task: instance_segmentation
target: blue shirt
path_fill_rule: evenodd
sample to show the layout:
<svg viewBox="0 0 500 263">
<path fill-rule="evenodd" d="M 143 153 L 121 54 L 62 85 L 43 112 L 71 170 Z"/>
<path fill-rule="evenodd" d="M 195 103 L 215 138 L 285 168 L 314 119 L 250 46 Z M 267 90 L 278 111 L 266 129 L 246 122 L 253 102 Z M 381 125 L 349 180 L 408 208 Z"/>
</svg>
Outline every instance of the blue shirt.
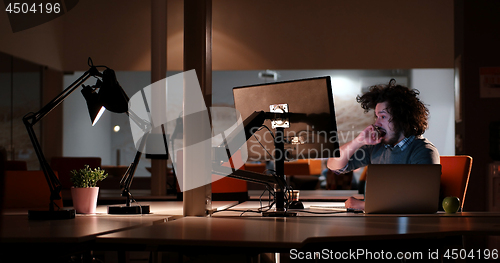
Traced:
<svg viewBox="0 0 500 263">
<path fill-rule="evenodd" d="M 404 139 L 394 146 L 382 144 L 382 143 L 375 145 L 366 145 L 357 150 L 350 159 L 345 167 L 334 172 L 338 174 L 348 172 L 370 164 L 440 164 L 438 149 L 428 140 L 420 135 L 419 137 L 411 136 Z"/>
</svg>

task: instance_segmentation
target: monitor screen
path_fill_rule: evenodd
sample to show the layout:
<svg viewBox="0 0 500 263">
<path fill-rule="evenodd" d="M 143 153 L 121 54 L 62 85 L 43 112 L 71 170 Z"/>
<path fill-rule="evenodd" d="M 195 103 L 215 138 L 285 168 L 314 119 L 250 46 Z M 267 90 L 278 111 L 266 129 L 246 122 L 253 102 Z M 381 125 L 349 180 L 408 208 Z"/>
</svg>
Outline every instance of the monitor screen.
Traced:
<svg viewBox="0 0 500 263">
<path fill-rule="evenodd" d="M 256 111 L 272 112 L 277 113 L 288 112 L 288 119 L 275 119 L 273 124 L 272 120 L 265 120 L 264 126 L 260 127 L 247 142 L 246 146 L 248 153 L 248 161 L 270 161 L 274 159 L 275 151 L 273 135 L 275 131 L 273 125 L 277 127 L 284 127 L 285 160 L 324 158 L 340 157 L 333 95 L 330 76 L 322 77 L 239 87 L 233 88 L 234 101 L 236 110 L 240 113 L 243 120 Z"/>
</svg>

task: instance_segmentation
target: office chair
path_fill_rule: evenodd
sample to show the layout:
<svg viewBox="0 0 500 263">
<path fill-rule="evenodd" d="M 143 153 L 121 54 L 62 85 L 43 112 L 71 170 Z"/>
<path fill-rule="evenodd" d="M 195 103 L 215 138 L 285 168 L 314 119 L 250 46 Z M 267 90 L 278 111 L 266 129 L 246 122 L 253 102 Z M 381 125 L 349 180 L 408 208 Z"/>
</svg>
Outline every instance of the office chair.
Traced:
<svg viewBox="0 0 500 263">
<path fill-rule="evenodd" d="M 440 162 L 442 167 L 441 184 L 441 194 L 440 205 L 442 200 L 442 199 L 448 196 L 455 196 L 461 199 L 460 211 L 463 211 L 463 208 L 467 190 L 467 188 L 473 160 L 472 157 L 463 155 L 465 156 L 440 156 Z"/>
<path fill-rule="evenodd" d="M 247 181 L 227 177 L 223 177 L 216 175 L 212 175 L 212 201 L 237 201 L 242 202 L 248 200 L 248 188 Z M 237 151 L 231 158 L 231 162 L 234 162 L 234 166 L 239 166 L 243 164 L 239 169 L 245 170 L 245 166 L 242 162 L 241 152 Z M 227 162 L 222 165 L 231 168 L 231 163 Z"/>
<path fill-rule="evenodd" d="M 35 171 L 5 171 L 4 186 L 4 193 L 3 208 L 14 208 L 45 209 L 49 207 L 50 193 L 43 171 L 39 170 Z M 56 205 L 62 208 L 63 204 L 62 200 L 54 200 Z M 57 172 L 55 172 L 55 173 L 57 177 Z"/>
</svg>

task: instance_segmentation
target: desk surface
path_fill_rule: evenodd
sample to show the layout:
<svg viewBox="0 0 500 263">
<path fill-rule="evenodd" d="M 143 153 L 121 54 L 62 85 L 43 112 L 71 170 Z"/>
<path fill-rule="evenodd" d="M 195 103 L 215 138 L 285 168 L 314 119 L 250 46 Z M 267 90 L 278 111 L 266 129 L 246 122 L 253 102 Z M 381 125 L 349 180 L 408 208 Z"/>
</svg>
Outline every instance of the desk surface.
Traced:
<svg viewBox="0 0 500 263">
<path fill-rule="evenodd" d="M 107 214 L 107 206 L 98 206 L 96 214 L 83 215 L 78 213 L 75 219 L 61 220 L 28 220 L 27 209 L 8 210 L 2 217 L 2 224 L 0 227 L 0 243 L 8 243 L 29 242 L 33 243 L 42 242 L 83 242 L 92 240 L 98 235 L 165 222 L 179 217 L 183 215 L 182 202 L 178 201 L 170 202 L 147 202 L 141 203 L 150 205 L 151 214 L 145 215 L 111 215 Z M 212 209 L 223 208 L 236 204 L 238 202 L 221 202 L 213 202 Z"/>
<path fill-rule="evenodd" d="M 382 240 L 409 240 L 417 238 L 439 238 L 451 236 L 471 234 L 478 235 L 500 235 L 500 213 L 460 213 L 452 215 L 443 214 L 419 215 L 367 215 L 342 213 L 327 217 L 323 216 L 301 216 L 285 218 L 251 217 L 238 217 L 242 213 L 224 212 L 217 213 L 212 217 L 182 217 L 182 202 L 150 202 L 152 214 L 146 215 L 107 215 L 105 206 L 98 207 L 98 213 L 94 215 L 79 215 L 73 220 L 62 220 L 38 221 L 28 220 L 26 215 L 12 214 L 2 216 L 1 236 L 0 243 L 12 247 L 22 243 L 41 244 L 62 243 L 67 246 L 80 247 L 81 243 L 110 248 L 138 248 L 158 250 L 168 250 L 201 248 L 221 251 L 233 248 L 243 251 L 253 247 L 252 252 L 274 252 L 316 244 L 347 241 L 360 242 Z M 247 202 L 234 207 L 235 209 L 258 208 L 259 202 Z M 235 202 L 214 202 L 213 208 L 231 206 Z M 306 202 L 306 207 L 311 204 Z"/>
<path fill-rule="evenodd" d="M 320 217 L 318 216 L 327 217 L 380 217 L 395 216 L 418 217 L 440 217 L 485 216 L 500 216 L 500 213 L 482 212 L 467 212 L 451 214 L 447 214 L 443 212 L 439 212 L 432 214 L 370 214 L 346 212 L 340 212 L 326 209 L 310 208 L 312 205 L 321 206 L 335 206 L 339 207 L 344 205 L 344 202 L 307 201 L 303 201 L 304 209 L 292 209 L 288 211 L 297 213 L 299 217 Z M 216 217 L 238 217 L 242 216 L 247 217 L 262 217 L 261 213 L 257 212 L 259 208 L 269 205 L 269 203 L 266 199 L 262 201 L 249 201 L 230 207 L 227 209 L 220 209 L 211 216 Z"/>
<path fill-rule="evenodd" d="M 89 216 L 77 215 L 75 219 L 63 220 L 29 220 L 27 216 L 23 215 L 8 215 L 2 217 L 1 236 L 0 243 L 76 243 L 90 241 L 100 234 L 110 233 L 118 231 L 130 229 L 136 227 L 151 225 L 155 223 L 165 222 L 170 217 L 162 216 L 142 216 L 138 215 L 118 216 L 105 216 L 93 215 Z"/>
<path fill-rule="evenodd" d="M 108 234 L 97 237 L 97 243 L 117 244 L 134 246 L 140 244 L 156 247 L 182 246 L 187 247 L 222 247 L 226 249 L 231 248 L 256 248 L 265 251 L 272 251 L 295 248 L 300 248 L 308 244 L 327 242 L 394 240 L 453 236 L 472 233 L 476 234 L 499 235 L 500 231 L 499 217 L 485 216 L 462 216 L 448 217 L 444 216 L 414 217 L 386 216 L 384 217 L 304 217 L 282 218 L 247 218 L 243 217 L 221 218 L 212 218 L 186 217 L 159 225 L 155 225 Z"/>
<path fill-rule="evenodd" d="M 134 205 L 149 205 L 151 214 L 147 215 L 149 216 L 153 215 L 174 216 L 183 216 L 183 201 L 141 201 L 131 204 Z M 227 208 L 238 204 L 238 201 L 213 201 L 212 204 L 212 210 L 219 210 Z M 6 215 L 27 215 L 29 208 L 25 208 L 23 209 L 6 209 L 3 214 Z M 100 216 L 114 216 L 112 215 L 108 215 L 107 212 L 108 205 L 98 205 L 96 211 L 95 215 Z M 77 215 L 78 216 L 90 216 L 88 215 Z M 124 205 L 121 203 L 117 205 Z M 64 208 L 70 208 L 69 206 Z"/>
<path fill-rule="evenodd" d="M 412 215 L 370 215 L 347 213 L 338 213 L 327 216 L 320 216 L 300 213 L 298 217 L 277 218 L 263 217 L 256 213 L 245 213 L 245 217 L 240 217 L 241 212 L 236 212 L 231 210 L 256 210 L 259 206 L 259 202 L 252 201 L 243 203 L 230 208 L 231 211 L 216 213 L 211 217 L 185 217 L 159 225 L 155 225 L 108 234 L 97 237 L 97 242 L 104 244 L 114 244 L 135 246 L 141 244 L 161 248 L 193 247 L 230 248 L 242 249 L 247 248 L 254 248 L 266 251 L 286 250 L 292 248 L 299 248 L 311 244 L 327 242 L 390 240 L 445 237 L 468 234 L 483 235 L 500 235 L 500 213 L 467 213 L 447 214 L 443 213 Z M 306 202 L 304 207 L 308 207 L 316 202 Z"/>
</svg>

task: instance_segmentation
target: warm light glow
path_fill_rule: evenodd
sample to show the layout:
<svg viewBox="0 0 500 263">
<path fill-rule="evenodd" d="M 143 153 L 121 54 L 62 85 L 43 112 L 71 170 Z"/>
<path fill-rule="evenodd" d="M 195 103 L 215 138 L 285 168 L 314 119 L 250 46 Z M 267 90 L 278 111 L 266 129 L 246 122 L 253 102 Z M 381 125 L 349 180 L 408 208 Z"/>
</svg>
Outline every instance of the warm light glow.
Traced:
<svg viewBox="0 0 500 263">
<path fill-rule="evenodd" d="M 94 118 L 94 123 L 93 121 L 92 126 L 94 126 L 98 121 L 104 112 L 106 110 L 104 106 L 99 110 L 99 111 L 95 119 Z"/>
<path fill-rule="evenodd" d="M 120 127 L 121 126 L 118 125 L 114 126 L 113 131 L 115 132 L 119 132 L 120 131 Z"/>
</svg>

